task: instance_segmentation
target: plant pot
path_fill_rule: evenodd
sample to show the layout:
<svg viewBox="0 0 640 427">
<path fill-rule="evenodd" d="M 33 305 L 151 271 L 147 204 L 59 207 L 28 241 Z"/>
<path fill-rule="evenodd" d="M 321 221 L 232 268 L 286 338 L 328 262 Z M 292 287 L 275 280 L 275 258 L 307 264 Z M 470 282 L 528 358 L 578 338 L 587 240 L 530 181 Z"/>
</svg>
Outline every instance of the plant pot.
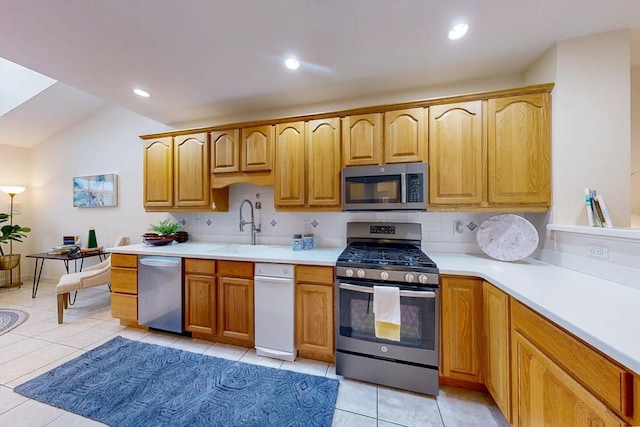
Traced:
<svg viewBox="0 0 640 427">
<path fill-rule="evenodd" d="M 20 254 L 12 254 L 10 255 L 4 255 L 0 256 L 0 270 L 9 270 L 13 269 L 20 264 Z"/>
</svg>

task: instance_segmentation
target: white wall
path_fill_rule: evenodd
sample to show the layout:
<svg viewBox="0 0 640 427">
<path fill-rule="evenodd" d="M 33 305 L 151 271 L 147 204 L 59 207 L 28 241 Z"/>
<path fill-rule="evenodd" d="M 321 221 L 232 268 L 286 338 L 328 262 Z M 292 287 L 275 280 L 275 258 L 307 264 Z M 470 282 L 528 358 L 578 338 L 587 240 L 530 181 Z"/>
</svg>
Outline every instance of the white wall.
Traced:
<svg viewBox="0 0 640 427">
<path fill-rule="evenodd" d="M 631 227 L 640 228 L 640 66 L 634 66 L 631 70 L 631 129 L 631 202 L 632 207 L 631 212 Z"/>
<path fill-rule="evenodd" d="M 631 204 L 630 172 L 631 134 L 632 125 L 638 127 L 637 107 L 631 104 L 631 88 L 630 31 L 624 30 L 561 41 L 555 44 L 531 65 L 524 76 L 525 85 L 553 81 L 555 85 L 552 95 L 552 192 L 553 206 L 549 214 L 550 223 L 566 225 L 587 225 L 584 197 L 584 187 L 592 187 L 604 195 L 616 226 L 629 228 Z M 544 231 L 542 236 L 540 257 L 546 261 L 623 283 L 637 282 L 640 277 L 640 245 L 637 240 Z M 607 259 L 594 258 L 586 253 L 589 245 L 604 246 L 610 251 Z"/>
<path fill-rule="evenodd" d="M 584 187 L 594 188 L 605 197 L 614 225 L 621 227 L 630 226 L 630 135 L 630 40 L 628 31 L 613 32 L 558 42 L 557 90 L 554 99 L 553 119 L 555 123 L 553 183 L 557 223 L 587 225 L 584 203 Z"/>
<path fill-rule="evenodd" d="M 133 237 L 146 231 L 150 223 L 155 222 L 162 215 L 145 213 L 142 204 L 142 156 L 141 141 L 137 136 L 144 133 L 168 130 L 161 124 L 118 107 L 109 106 L 31 149 L 31 172 L 28 186 L 30 219 L 29 225 L 33 230 L 28 239 L 28 253 L 47 252 L 52 246 L 62 244 L 62 235 L 78 235 L 86 246 L 89 227 L 95 227 L 98 245 L 109 247 L 120 233 Z M 118 206 L 103 208 L 74 208 L 72 197 L 72 176 L 114 173 L 118 175 Z M 43 271 L 43 279 L 56 280 L 64 272 L 63 263 L 47 261 Z M 32 259 L 23 259 L 22 277 L 32 277 L 33 263 Z"/>
</svg>

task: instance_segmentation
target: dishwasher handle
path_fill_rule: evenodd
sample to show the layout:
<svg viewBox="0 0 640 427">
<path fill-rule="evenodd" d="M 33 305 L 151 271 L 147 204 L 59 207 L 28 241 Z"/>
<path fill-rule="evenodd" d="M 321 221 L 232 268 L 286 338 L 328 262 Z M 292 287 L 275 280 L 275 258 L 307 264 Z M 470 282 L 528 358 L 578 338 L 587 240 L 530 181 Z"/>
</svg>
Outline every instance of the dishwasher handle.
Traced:
<svg viewBox="0 0 640 427">
<path fill-rule="evenodd" d="M 181 259 L 176 257 L 177 258 L 157 257 L 148 257 L 146 258 L 140 258 L 138 262 L 142 265 L 153 267 L 177 267 L 180 265 Z"/>
</svg>

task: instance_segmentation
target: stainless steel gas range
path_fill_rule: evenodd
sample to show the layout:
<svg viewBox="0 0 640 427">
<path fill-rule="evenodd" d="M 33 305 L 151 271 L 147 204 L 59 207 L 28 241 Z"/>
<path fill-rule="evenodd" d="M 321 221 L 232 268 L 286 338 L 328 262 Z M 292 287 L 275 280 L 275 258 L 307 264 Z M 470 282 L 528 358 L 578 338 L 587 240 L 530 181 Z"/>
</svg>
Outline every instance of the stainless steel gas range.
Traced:
<svg viewBox="0 0 640 427">
<path fill-rule="evenodd" d="M 439 271 L 436 265 L 421 249 L 421 225 L 416 223 L 379 223 L 349 222 L 347 226 L 347 246 L 337 260 L 336 323 L 336 373 L 342 376 L 432 395 L 438 395 L 439 329 Z M 379 292 L 377 287 L 394 287 L 399 289 L 400 323 L 399 340 L 376 337 L 374 307 L 374 291 Z"/>
</svg>

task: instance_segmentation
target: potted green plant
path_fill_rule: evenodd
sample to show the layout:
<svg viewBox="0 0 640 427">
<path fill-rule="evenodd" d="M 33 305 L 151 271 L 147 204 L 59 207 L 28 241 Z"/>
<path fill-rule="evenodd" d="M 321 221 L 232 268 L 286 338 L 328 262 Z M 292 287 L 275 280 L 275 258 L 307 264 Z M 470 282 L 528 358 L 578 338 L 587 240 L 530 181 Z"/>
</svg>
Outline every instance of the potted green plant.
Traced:
<svg viewBox="0 0 640 427">
<path fill-rule="evenodd" d="M 19 264 L 20 258 L 20 254 L 12 254 L 12 241 L 22 242 L 22 239 L 27 237 L 25 233 L 31 232 L 31 229 L 27 227 L 22 227 L 16 224 L 11 224 L 9 225 L 3 225 L 0 229 L 1 234 L 0 237 L 0 270 L 9 270 L 14 268 Z M 0 213 L 0 223 L 7 222 L 11 216 L 5 213 Z M 2 244 L 10 243 L 10 250 L 8 255 L 5 255 Z"/>
<path fill-rule="evenodd" d="M 160 235 L 172 235 L 177 231 L 181 230 L 182 226 L 180 223 L 171 221 L 171 219 L 166 219 L 161 221 L 156 225 L 151 225 L 150 230 Z"/>
</svg>

